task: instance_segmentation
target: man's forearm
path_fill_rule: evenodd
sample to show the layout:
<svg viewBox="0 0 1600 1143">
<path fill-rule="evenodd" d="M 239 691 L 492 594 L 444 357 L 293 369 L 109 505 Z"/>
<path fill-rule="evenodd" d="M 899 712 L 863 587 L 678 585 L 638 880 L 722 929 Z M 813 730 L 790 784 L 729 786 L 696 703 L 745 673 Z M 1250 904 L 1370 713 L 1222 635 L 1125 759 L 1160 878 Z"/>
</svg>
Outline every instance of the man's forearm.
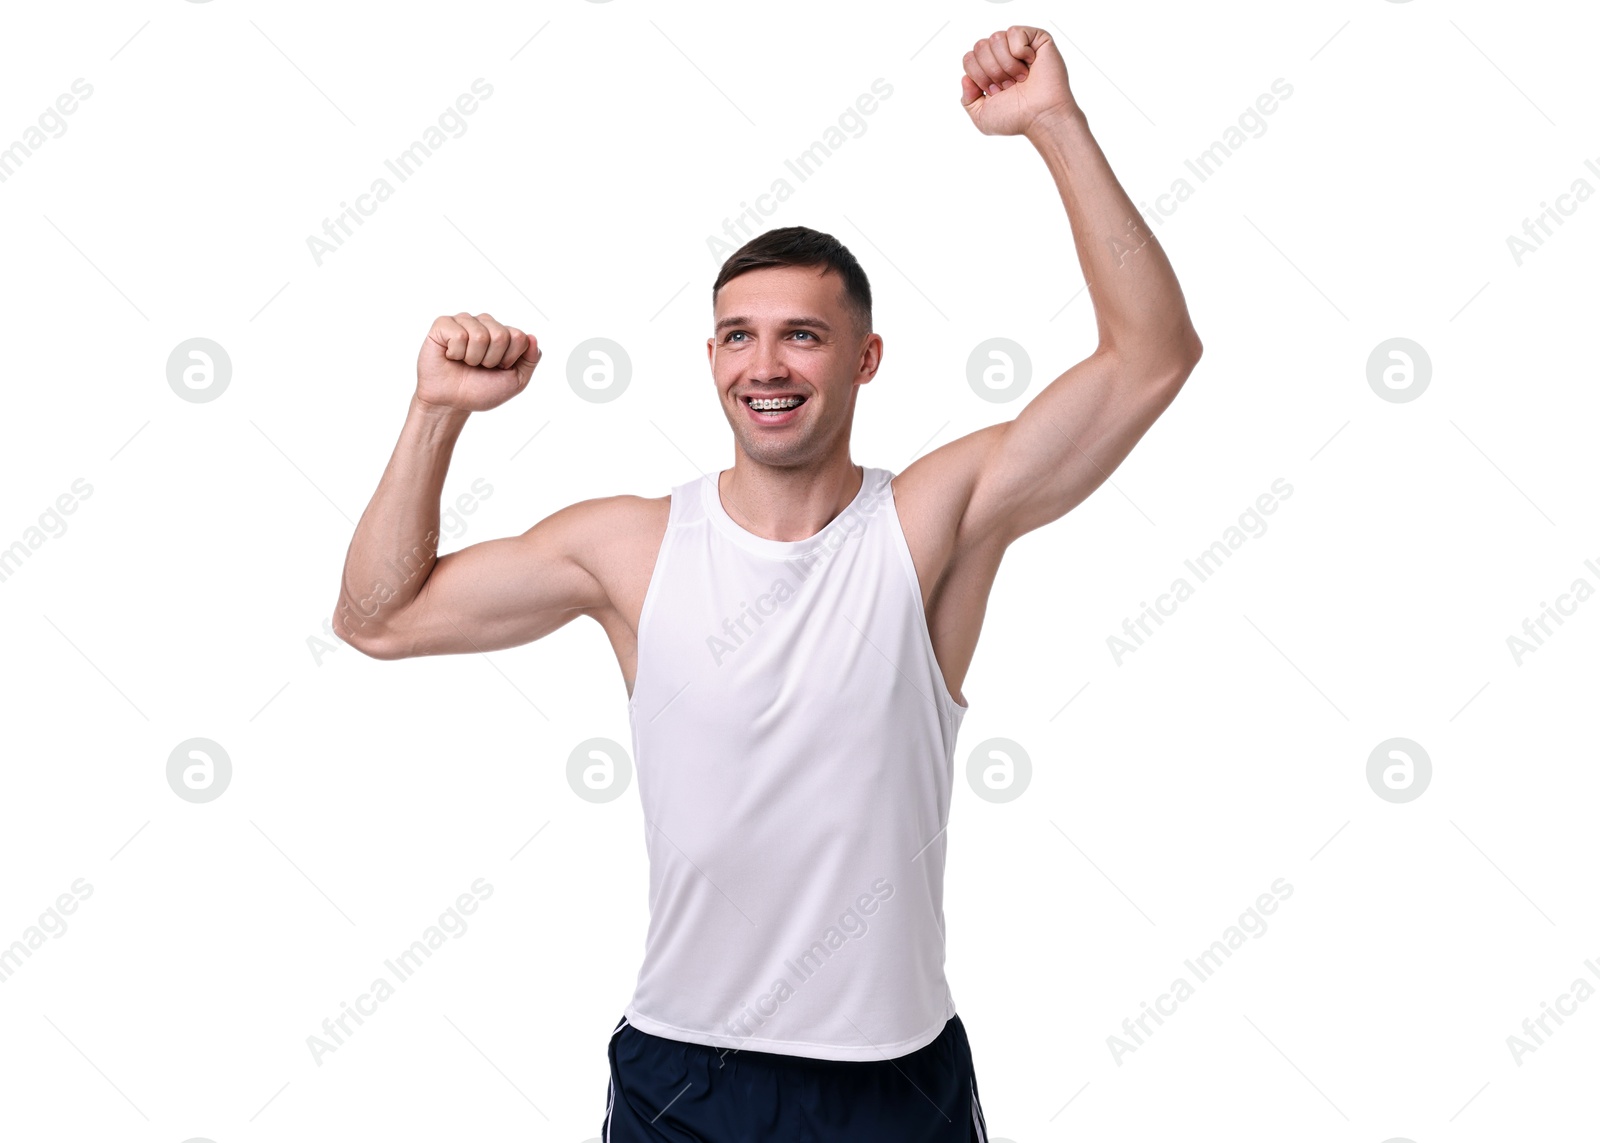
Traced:
<svg viewBox="0 0 1600 1143">
<path fill-rule="evenodd" d="M 1034 123 L 1025 133 L 1044 159 L 1066 207 L 1074 242 L 1096 315 L 1101 350 L 1115 353 L 1130 371 L 1160 374 L 1187 362 L 1196 355 L 1198 343 L 1177 278 L 1165 254 L 1117 180 L 1079 108 Z"/>
<path fill-rule="evenodd" d="M 437 560 L 442 490 L 454 447 L 469 413 L 425 403 L 414 395 L 399 440 L 372 499 L 357 526 L 346 557 L 333 624 L 336 635 L 350 643 L 380 633 L 387 618 L 415 599 Z"/>
</svg>

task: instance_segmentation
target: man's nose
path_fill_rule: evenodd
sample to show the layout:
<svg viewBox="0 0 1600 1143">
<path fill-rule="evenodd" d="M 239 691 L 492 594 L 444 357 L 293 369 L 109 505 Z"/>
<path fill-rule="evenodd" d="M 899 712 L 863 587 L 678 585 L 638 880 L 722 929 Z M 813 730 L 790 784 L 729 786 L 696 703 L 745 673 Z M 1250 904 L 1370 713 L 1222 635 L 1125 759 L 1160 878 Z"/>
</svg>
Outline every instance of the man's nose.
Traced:
<svg viewBox="0 0 1600 1143">
<path fill-rule="evenodd" d="M 751 379 L 757 381 L 767 381 L 783 377 L 785 373 L 780 343 L 772 340 L 765 339 L 757 344 L 755 360 L 752 365 Z"/>
</svg>

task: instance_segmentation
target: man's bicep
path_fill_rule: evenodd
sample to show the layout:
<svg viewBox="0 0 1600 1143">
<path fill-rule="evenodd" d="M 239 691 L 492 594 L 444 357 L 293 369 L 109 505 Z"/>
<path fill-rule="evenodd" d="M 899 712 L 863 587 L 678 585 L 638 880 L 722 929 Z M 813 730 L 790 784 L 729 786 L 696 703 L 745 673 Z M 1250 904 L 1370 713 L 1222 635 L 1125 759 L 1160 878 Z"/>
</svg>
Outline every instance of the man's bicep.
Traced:
<svg viewBox="0 0 1600 1143">
<path fill-rule="evenodd" d="M 525 644 L 557 630 L 576 617 L 608 603 L 604 586 L 588 568 L 586 557 L 598 530 L 596 501 L 586 501 L 563 508 L 517 536 L 486 540 L 440 557 L 413 602 L 383 625 L 385 658 L 495 650 Z"/>
<path fill-rule="evenodd" d="M 966 526 L 975 533 L 990 536 L 1005 544 L 1066 514 L 1109 478 L 1176 395 L 1184 375 L 1132 381 L 1114 355 L 1097 353 L 1070 368 L 1025 406 L 1013 421 L 994 427 L 1003 430 L 980 459 L 966 511 Z"/>
</svg>

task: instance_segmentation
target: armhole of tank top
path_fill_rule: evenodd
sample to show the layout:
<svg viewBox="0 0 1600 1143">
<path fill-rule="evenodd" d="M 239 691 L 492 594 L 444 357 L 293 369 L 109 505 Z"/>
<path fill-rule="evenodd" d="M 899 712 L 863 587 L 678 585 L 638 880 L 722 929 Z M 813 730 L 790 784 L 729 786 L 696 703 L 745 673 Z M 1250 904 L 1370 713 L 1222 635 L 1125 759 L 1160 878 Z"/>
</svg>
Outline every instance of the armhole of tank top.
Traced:
<svg viewBox="0 0 1600 1143">
<path fill-rule="evenodd" d="M 666 569 L 674 531 L 677 526 L 680 506 L 678 494 L 674 493 L 669 503 L 669 516 L 641 608 L 639 624 L 636 634 L 636 656 L 634 686 L 628 697 L 628 708 L 631 712 L 636 704 L 639 681 L 643 673 L 645 633 Z"/>
<path fill-rule="evenodd" d="M 892 483 L 895 474 L 890 474 L 885 482 L 888 490 L 893 521 L 894 543 L 912 595 L 912 608 L 915 613 L 925 652 L 934 674 L 942 712 L 952 719 L 965 715 L 967 708 L 958 704 L 950 693 L 932 641 L 915 564 L 901 525 Z"/>
</svg>

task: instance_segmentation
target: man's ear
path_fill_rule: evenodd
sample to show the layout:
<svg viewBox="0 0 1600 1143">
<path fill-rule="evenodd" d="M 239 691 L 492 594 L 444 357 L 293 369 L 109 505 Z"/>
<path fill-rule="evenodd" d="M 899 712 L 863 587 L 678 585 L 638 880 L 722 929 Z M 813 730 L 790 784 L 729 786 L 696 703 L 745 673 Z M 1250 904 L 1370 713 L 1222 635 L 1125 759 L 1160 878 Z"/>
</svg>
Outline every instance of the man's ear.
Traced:
<svg viewBox="0 0 1600 1143">
<path fill-rule="evenodd" d="M 873 333 L 868 336 L 862 349 L 861 366 L 858 370 L 858 384 L 865 384 L 872 380 L 882 363 L 883 341 L 880 335 Z"/>
</svg>

